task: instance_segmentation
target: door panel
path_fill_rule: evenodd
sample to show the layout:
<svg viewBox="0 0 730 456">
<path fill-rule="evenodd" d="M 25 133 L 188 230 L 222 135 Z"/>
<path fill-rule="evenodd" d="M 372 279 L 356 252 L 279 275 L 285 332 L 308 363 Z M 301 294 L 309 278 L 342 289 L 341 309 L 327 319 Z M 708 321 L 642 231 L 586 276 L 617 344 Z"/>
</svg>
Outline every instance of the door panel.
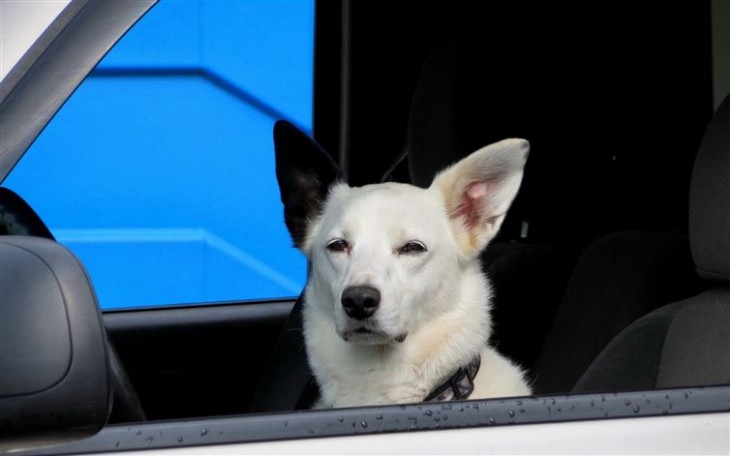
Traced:
<svg viewBox="0 0 730 456">
<path fill-rule="evenodd" d="M 149 420 L 234 414 L 245 412 L 281 329 L 293 305 L 292 301 L 237 303 L 197 307 L 183 307 L 106 312 L 104 320 L 111 338 L 138 394 Z"/>
</svg>

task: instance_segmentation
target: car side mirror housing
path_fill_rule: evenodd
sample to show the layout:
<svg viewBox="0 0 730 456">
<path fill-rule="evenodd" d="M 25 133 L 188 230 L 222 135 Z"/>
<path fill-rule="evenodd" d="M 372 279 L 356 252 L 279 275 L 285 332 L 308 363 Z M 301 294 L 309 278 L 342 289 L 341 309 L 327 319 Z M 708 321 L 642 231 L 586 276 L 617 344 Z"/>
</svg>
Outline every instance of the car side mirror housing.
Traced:
<svg viewBox="0 0 730 456">
<path fill-rule="evenodd" d="M 24 236 L 0 236 L 0 452 L 59 444 L 93 435 L 105 425 L 110 409 L 110 391 L 107 368 L 106 335 L 94 292 L 85 270 L 77 258 L 63 246 L 49 239 Z"/>
</svg>

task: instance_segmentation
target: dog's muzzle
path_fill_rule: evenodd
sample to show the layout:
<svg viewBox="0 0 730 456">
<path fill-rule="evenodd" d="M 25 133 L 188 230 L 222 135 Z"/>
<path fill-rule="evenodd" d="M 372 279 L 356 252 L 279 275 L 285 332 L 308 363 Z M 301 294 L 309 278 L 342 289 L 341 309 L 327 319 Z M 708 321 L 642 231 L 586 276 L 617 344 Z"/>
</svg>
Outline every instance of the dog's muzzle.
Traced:
<svg viewBox="0 0 730 456">
<path fill-rule="evenodd" d="M 350 317 L 357 320 L 363 320 L 372 316 L 377 310 L 380 304 L 380 293 L 376 288 L 369 286 L 362 285 L 346 287 L 341 297 L 341 303 L 346 314 Z"/>
<path fill-rule="evenodd" d="M 344 340 L 352 343 L 369 345 L 378 344 L 403 343 L 407 337 L 407 333 L 391 334 L 380 327 L 376 314 L 381 302 L 381 295 L 378 289 L 367 285 L 359 285 L 346 287 L 341 296 L 341 306 L 348 318 L 344 325 L 338 333 Z"/>
</svg>

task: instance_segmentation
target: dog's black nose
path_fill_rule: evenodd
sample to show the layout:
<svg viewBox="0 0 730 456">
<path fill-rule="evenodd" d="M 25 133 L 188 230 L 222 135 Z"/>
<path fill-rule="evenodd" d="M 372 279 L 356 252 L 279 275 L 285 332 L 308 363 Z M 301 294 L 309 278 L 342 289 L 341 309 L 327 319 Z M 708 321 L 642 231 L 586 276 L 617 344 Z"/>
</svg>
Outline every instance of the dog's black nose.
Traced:
<svg viewBox="0 0 730 456">
<path fill-rule="evenodd" d="M 380 300 L 380 294 L 378 290 L 370 286 L 352 286 L 344 289 L 341 299 L 342 305 L 347 315 L 353 318 L 360 320 L 367 318 L 373 315 L 379 306 Z"/>
</svg>

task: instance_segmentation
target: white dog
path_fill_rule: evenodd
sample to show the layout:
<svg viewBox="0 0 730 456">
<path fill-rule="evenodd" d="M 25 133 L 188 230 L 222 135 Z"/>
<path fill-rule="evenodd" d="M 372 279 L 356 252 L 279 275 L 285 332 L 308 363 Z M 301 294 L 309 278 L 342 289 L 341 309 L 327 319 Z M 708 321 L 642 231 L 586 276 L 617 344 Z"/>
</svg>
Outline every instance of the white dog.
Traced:
<svg viewBox="0 0 730 456">
<path fill-rule="evenodd" d="M 329 156 L 316 144 L 290 124 L 282 121 L 276 124 L 277 172 L 287 225 L 296 246 L 308 257 L 311 269 L 304 294 L 303 319 L 308 360 L 321 391 L 317 407 L 339 407 L 459 399 L 530 395 L 531 391 L 522 370 L 487 344 L 491 332 L 489 282 L 481 271 L 478 255 L 496 234 L 521 183 L 530 143 L 521 139 L 508 139 L 482 148 L 437 175 L 430 187 L 424 190 L 407 184 L 385 183 L 353 188 L 339 181 L 339 172 Z"/>
</svg>

